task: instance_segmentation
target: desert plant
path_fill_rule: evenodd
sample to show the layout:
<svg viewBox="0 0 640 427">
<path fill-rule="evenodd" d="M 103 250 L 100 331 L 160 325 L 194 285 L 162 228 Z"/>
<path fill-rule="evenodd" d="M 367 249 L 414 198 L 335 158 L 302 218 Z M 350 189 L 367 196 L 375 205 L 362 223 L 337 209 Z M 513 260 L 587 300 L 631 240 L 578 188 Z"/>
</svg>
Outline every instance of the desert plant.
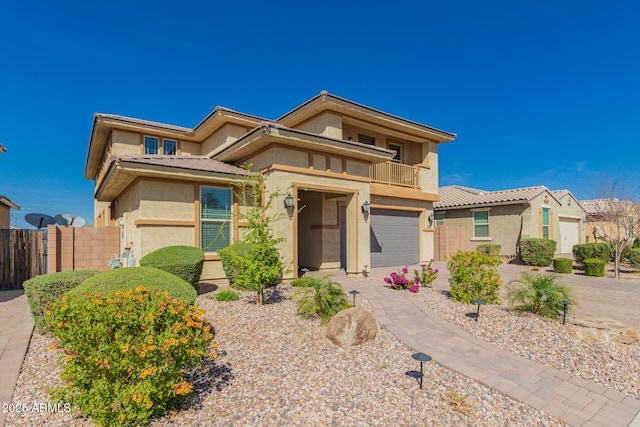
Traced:
<svg viewBox="0 0 640 427">
<path fill-rule="evenodd" d="M 557 244 L 554 240 L 538 238 L 528 238 L 520 240 L 520 255 L 522 260 L 526 265 L 537 266 L 547 266 L 552 263 Z"/>
<path fill-rule="evenodd" d="M 479 244 L 476 249 L 483 254 L 488 255 L 500 255 L 501 245 L 493 244 Z"/>
<path fill-rule="evenodd" d="M 47 333 L 51 332 L 46 329 L 45 315 L 48 305 L 57 300 L 68 291 L 74 288 L 90 277 L 98 273 L 96 270 L 77 270 L 73 271 L 58 272 L 40 275 L 23 282 L 23 287 L 28 301 L 35 326 L 35 330 L 40 333 Z"/>
<path fill-rule="evenodd" d="M 51 305 L 47 315 L 47 321 L 53 330 L 56 343 L 51 349 L 61 348 L 63 352 L 60 357 L 62 384 L 53 393 L 54 400 L 72 403 L 86 416 L 101 425 L 145 425 L 152 418 L 161 416 L 178 407 L 188 396 L 192 386 L 183 375 L 186 368 L 198 368 L 206 357 L 213 334 L 202 318 L 204 311 L 160 291 L 150 292 L 141 285 L 135 289 L 115 292 L 109 296 L 94 294 L 66 295 Z M 209 357 L 215 357 L 216 348 L 215 343 Z"/>
<path fill-rule="evenodd" d="M 467 396 L 457 393 L 454 389 L 449 389 L 446 395 L 446 402 L 448 403 L 452 410 L 466 415 L 470 414 L 473 408 L 467 397 Z"/>
<path fill-rule="evenodd" d="M 262 297 L 262 289 L 273 284 L 276 278 L 280 276 L 282 268 L 282 264 L 277 249 L 273 246 L 265 244 L 254 244 L 246 242 L 238 242 L 219 251 L 224 271 L 229 281 L 230 286 L 237 289 L 255 291 Z"/>
<path fill-rule="evenodd" d="M 139 264 L 142 266 L 155 267 L 175 275 L 190 283 L 197 289 L 198 284 L 202 273 L 204 262 L 204 252 L 202 249 L 190 246 L 168 246 L 149 253 L 140 259 Z"/>
<path fill-rule="evenodd" d="M 571 274 L 573 270 L 573 260 L 569 258 L 554 258 L 553 261 L 554 268 L 554 272 L 559 273 L 567 274 Z"/>
<path fill-rule="evenodd" d="M 214 297 L 216 301 L 236 301 L 239 299 L 239 295 L 231 290 L 226 289 L 218 293 Z"/>
<path fill-rule="evenodd" d="M 562 315 L 564 307 L 562 301 L 569 301 L 572 307 L 575 303 L 572 290 L 568 285 L 558 281 L 558 275 L 551 273 L 534 274 L 527 272 L 522 272 L 519 278 L 512 280 L 507 288 L 507 297 L 510 307 L 518 311 L 529 312 L 547 317 L 553 319 L 557 319 Z"/>
<path fill-rule="evenodd" d="M 573 245 L 573 252 L 574 258 L 577 263 L 582 263 L 584 259 L 591 258 L 598 258 L 604 260 L 605 262 L 611 260 L 611 253 L 609 247 L 604 243 L 588 243 L 584 244 Z"/>
<path fill-rule="evenodd" d="M 606 263 L 604 260 L 596 258 L 588 258 L 583 260 L 584 271 L 586 276 L 602 277 L 604 276 Z"/>
<path fill-rule="evenodd" d="M 163 291 L 168 291 L 170 295 L 176 298 L 184 300 L 187 304 L 192 304 L 195 300 L 198 294 L 191 284 L 174 275 L 153 267 L 130 267 L 110 270 L 96 274 L 82 282 L 80 285 L 68 292 L 68 295 L 78 295 L 84 293 L 91 293 L 100 292 L 103 294 L 111 294 L 117 291 L 125 291 L 140 285 L 145 287 L 152 291 L 156 290 Z"/>
<path fill-rule="evenodd" d="M 307 276 L 303 276 L 295 279 L 291 281 L 291 286 L 298 287 L 311 287 L 315 286 L 315 284 L 319 282 L 320 278 L 316 277 Z"/>
<path fill-rule="evenodd" d="M 306 318 L 316 315 L 320 316 L 323 324 L 327 324 L 331 318 L 338 312 L 351 306 L 344 290 L 340 284 L 331 280 L 329 277 L 325 276 L 318 279 L 316 283 L 311 287 L 298 289 L 294 294 L 294 299 L 296 300 L 298 313 L 302 316 Z"/>
<path fill-rule="evenodd" d="M 636 269 L 640 269 L 640 248 L 630 248 L 627 252 L 626 257 L 627 261 Z"/>
<path fill-rule="evenodd" d="M 500 274 L 497 269 L 501 262 L 500 258 L 495 255 L 486 255 L 477 251 L 465 252 L 460 252 L 450 257 L 447 265 L 451 275 L 449 279 L 451 296 L 454 301 L 460 301 L 467 304 L 478 298 L 481 298 L 488 303 L 499 303 L 500 299 L 499 288 L 502 284 Z"/>
</svg>

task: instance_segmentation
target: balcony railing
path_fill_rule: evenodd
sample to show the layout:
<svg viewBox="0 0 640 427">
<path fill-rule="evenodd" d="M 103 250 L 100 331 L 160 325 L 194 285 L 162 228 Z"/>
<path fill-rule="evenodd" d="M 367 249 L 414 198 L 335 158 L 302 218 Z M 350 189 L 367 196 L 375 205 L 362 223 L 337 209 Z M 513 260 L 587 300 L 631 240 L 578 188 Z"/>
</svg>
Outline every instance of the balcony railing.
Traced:
<svg viewBox="0 0 640 427">
<path fill-rule="evenodd" d="M 419 188 L 419 168 L 412 166 L 394 162 L 384 162 L 370 165 L 369 172 L 370 178 L 376 183 L 381 183 L 412 188 Z"/>
</svg>

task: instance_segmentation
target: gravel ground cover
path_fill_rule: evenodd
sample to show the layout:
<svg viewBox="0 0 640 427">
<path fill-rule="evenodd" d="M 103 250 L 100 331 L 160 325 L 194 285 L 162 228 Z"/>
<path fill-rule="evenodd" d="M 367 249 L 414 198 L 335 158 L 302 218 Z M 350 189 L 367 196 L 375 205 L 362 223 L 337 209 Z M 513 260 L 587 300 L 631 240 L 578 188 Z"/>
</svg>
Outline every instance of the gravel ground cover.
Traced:
<svg viewBox="0 0 640 427">
<path fill-rule="evenodd" d="M 412 294 L 440 316 L 471 334 L 508 351 L 626 394 L 640 400 L 640 345 L 628 345 L 609 342 L 587 342 L 572 335 L 573 326 L 556 321 L 547 320 L 541 316 L 509 310 L 505 305 L 485 305 L 481 307 L 478 322 L 467 314 L 476 312 L 477 306 L 453 302 L 446 291 L 431 288 L 420 288 L 420 292 Z"/>
<path fill-rule="evenodd" d="M 234 302 L 219 302 L 208 298 L 214 291 L 201 294 L 196 302 L 205 309 L 207 318 L 214 328 L 220 356 L 210 365 L 208 373 L 193 373 L 195 396 L 192 402 L 177 413 L 154 421 L 153 426 L 233 426 L 240 425 L 263 426 L 293 425 L 308 426 L 378 426 L 401 425 L 460 426 L 560 426 L 564 424 L 539 411 L 511 399 L 432 362 L 424 365 L 424 389 L 420 390 L 416 379 L 406 374 L 420 367 L 411 357 L 412 351 L 383 329 L 374 341 L 355 349 L 344 350 L 335 346 L 324 337 L 325 329 L 317 319 L 301 319 L 296 313 L 289 285 L 283 284 L 269 291 L 269 304 L 257 307 L 253 293 L 242 293 L 242 299 Z M 34 333 L 13 398 L 13 404 L 48 402 L 47 385 L 56 386 L 60 369 L 56 365 L 57 352 L 48 350 L 51 340 Z M 6 426 L 46 426 L 90 425 L 86 420 L 65 412 L 31 412 L 25 413 L 9 413 Z M 422 292 L 417 295 L 430 305 L 439 298 L 436 292 Z M 357 304 L 369 308 L 365 299 L 358 297 Z M 443 298 L 438 304 L 447 307 Z"/>
</svg>

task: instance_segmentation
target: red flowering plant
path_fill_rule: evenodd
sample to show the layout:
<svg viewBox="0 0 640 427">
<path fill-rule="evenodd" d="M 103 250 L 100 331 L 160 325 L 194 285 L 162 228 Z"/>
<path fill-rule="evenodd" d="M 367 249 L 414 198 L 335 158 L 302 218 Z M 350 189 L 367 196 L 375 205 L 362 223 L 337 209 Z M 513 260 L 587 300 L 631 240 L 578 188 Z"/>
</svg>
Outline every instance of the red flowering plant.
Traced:
<svg viewBox="0 0 640 427">
<path fill-rule="evenodd" d="M 407 279 L 406 275 L 409 271 L 407 267 L 403 267 L 399 272 L 392 272 L 389 277 L 385 277 L 384 280 L 392 289 L 409 289 L 410 292 L 418 292 L 420 281 L 421 283 L 421 277 L 414 271 L 416 273 L 413 279 Z"/>
<path fill-rule="evenodd" d="M 422 283 L 422 286 L 430 286 L 435 280 L 439 271 L 439 270 L 431 267 L 434 260 L 432 259 L 428 264 L 424 264 L 424 263 L 420 265 L 422 271 L 414 270 L 415 277 L 420 277 L 420 283 Z"/>
</svg>

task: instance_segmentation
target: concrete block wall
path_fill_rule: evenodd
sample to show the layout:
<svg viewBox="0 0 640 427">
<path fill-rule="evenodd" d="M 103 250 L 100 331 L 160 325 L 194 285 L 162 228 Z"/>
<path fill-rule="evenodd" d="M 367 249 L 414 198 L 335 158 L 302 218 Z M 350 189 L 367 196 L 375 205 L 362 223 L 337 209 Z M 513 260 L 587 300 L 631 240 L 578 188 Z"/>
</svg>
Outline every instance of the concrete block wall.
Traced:
<svg viewBox="0 0 640 427">
<path fill-rule="evenodd" d="M 108 263 L 113 253 L 120 258 L 120 227 L 87 227 L 77 228 L 66 226 L 48 225 L 47 255 L 48 255 L 47 265 L 49 273 L 62 271 L 87 269 L 105 271 L 111 268 Z"/>
</svg>

